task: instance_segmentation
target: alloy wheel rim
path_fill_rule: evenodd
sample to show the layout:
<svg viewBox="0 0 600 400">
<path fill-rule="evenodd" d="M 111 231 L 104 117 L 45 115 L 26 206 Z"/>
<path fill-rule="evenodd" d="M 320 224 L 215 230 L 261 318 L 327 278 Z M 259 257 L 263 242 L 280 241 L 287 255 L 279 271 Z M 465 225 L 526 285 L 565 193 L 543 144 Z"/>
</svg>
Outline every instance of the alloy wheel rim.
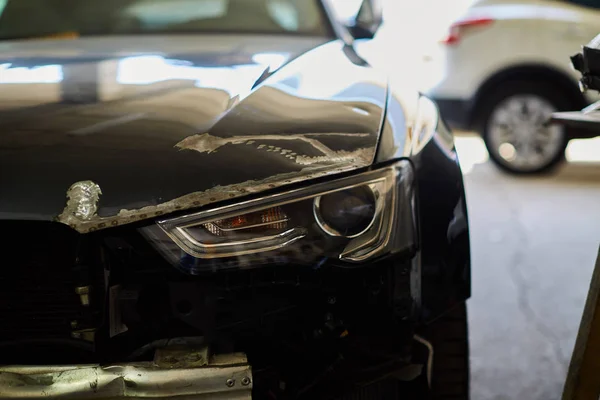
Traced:
<svg viewBox="0 0 600 400">
<path fill-rule="evenodd" d="M 509 97 L 500 102 L 490 115 L 487 128 L 490 151 L 503 163 L 515 170 L 523 171 L 536 170 L 542 168 L 553 160 L 562 149 L 564 138 L 564 127 L 547 123 L 552 114 L 557 111 L 556 107 L 544 98 L 536 95 L 524 94 Z"/>
</svg>

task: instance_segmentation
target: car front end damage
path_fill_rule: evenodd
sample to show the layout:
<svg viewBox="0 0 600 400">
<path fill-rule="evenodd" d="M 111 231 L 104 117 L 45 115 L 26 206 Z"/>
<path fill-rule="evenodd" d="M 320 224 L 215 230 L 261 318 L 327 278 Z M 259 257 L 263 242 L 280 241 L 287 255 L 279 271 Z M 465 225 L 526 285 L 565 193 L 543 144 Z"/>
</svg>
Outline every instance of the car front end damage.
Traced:
<svg viewBox="0 0 600 400">
<path fill-rule="evenodd" d="M 196 349 L 185 346 L 178 350 L 168 348 L 156 353 L 158 358 L 151 362 L 119 363 L 102 366 L 98 365 L 20 366 L 0 367 L 0 378 L 1 394 L 3 398 L 37 399 L 42 398 L 71 398 L 75 399 L 88 398 L 101 399 L 146 398 L 225 399 L 240 400 L 251 399 L 252 383 L 251 370 L 244 355 L 238 354 L 208 356 L 207 348 Z"/>
<path fill-rule="evenodd" d="M 469 297 L 468 227 L 461 174 L 451 137 L 432 102 L 413 92 L 401 94 L 371 67 L 348 56 L 349 49 L 335 40 L 303 54 L 254 87 L 254 76 L 233 88 L 228 74 L 182 82 L 124 83 L 109 74 L 135 62 L 137 70 L 151 69 L 157 58 L 129 57 L 114 60 L 58 59 L 65 76 L 59 87 L 69 88 L 91 78 L 97 79 L 94 96 L 82 97 L 56 87 L 61 98 L 40 107 L 0 108 L 0 226 L 5 232 L 0 273 L 0 398 L 51 398 L 306 399 L 343 397 L 380 398 L 401 388 L 405 394 L 431 385 L 434 348 L 420 327 Z M 182 51 L 160 61 L 183 76 L 236 70 L 238 61 L 215 56 L 210 68 Z M 3 88 L 8 95 L 36 93 L 24 82 Z M 250 51 L 240 64 L 262 73 Z M 120 87 L 120 95 L 103 99 L 102 86 Z M 28 59 L 18 62 L 45 66 L 48 60 Z M 182 38 L 173 38 L 168 47 L 182 46 Z"/>
<path fill-rule="evenodd" d="M 329 393 L 342 393 L 390 376 L 411 381 L 421 370 L 413 366 L 412 327 L 416 315 L 417 273 L 410 261 L 416 250 L 416 217 L 414 213 L 414 177 L 411 162 L 404 160 L 332 178 L 319 178 L 292 188 L 278 188 L 237 201 L 191 213 L 185 211 L 163 218 L 104 229 L 90 229 L 102 188 L 89 181 L 71 186 L 66 207 L 59 219 L 70 213 L 70 225 L 53 222 L 4 221 L 2 226 L 11 231 L 9 264 L 19 268 L 2 268 L 0 345 L 4 367 L 0 368 L 0 398 L 130 398 L 161 397 L 249 399 L 253 388 L 256 398 L 268 397 L 270 392 L 283 399 L 290 393 L 311 397 Z M 19 239 L 32 232 L 46 239 L 33 248 Z"/>
</svg>

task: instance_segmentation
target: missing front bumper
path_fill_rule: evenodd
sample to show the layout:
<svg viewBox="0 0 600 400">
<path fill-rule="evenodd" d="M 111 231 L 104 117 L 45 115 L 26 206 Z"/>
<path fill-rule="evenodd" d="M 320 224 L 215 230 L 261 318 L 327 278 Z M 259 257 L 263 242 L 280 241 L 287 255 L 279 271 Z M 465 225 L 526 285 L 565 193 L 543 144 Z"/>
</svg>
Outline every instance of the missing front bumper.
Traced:
<svg viewBox="0 0 600 400">
<path fill-rule="evenodd" d="M 0 399 L 36 399 L 40 398 L 81 399 L 144 399 L 149 398 L 197 400 L 211 399 L 224 400 L 242 400 L 251 399 L 252 381 L 251 369 L 245 355 L 241 354 L 211 356 L 210 362 L 200 367 L 185 365 L 174 368 L 153 362 L 119 364 L 103 366 L 95 365 L 59 366 L 12 366 L 0 367 Z"/>
</svg>

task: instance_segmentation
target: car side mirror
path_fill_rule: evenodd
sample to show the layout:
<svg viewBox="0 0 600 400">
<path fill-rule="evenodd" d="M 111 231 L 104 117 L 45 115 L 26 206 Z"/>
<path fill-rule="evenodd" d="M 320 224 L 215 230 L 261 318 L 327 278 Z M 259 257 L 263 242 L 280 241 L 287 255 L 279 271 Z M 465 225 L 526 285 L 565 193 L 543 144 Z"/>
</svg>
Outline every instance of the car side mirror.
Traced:
<svg viewBox="0 0 600 400">
<path fill-rule="evenodd" d="M 363 0 L 359 10 L 355 18 L 348 23 L 347 27 L 351 34 L 356 39 L 372 39 L 383 22 L 383 13 L 382 0 Z"/>
</svg>

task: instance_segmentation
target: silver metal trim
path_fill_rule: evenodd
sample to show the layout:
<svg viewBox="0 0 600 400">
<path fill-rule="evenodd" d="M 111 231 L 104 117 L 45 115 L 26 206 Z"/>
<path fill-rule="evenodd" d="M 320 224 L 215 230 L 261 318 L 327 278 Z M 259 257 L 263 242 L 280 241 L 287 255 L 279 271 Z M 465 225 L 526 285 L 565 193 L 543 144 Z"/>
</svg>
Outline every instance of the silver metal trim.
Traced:
<svg viewBox="0 0 600 400">
<path fill-rule="evenodd" d="M 402 170 L 410 167 L 409 161 L 403 160 L 391 166 L 331 181 L 315 184 L 304 188 L 294 189 L 288 191 L 194 213 L 171 219 L 157 221 L 158 226 L 183 250 L 192 256 L 199 258 L 222 258 L 274 250 L 290 244 L 303 237 L 297 232 L 297 236 L 272 247 L 246 250 L 237 250 L 227 253 L 213 254 L 199 253 L 190 248 L 189 238 L 183 235 L 181 228 L 196 226 L 212 222 L 216 219 L 223 219 L 270 208 L 313 199 L 317 197 L 353 187 L 385 181 L 385 190 L 386 198 L 379 202 L 381 208 L 375 212 L 380 216 L 373 222 L 370 230 L 377 226 L 378 232 L 362 241 L 360 236 L 353 239 L 339 257 L 342 261 L 360 262 L 365 260 L 386 247 L 390 240 L 397 199 L 397 183 L 398 177 Z M 385 235 L 378 245 L 372 248 L 381 237 L 381 228 L 385 228 Z M 244 243 L 237 243 L 238 247 Z M 287 231 L 289 236 L 292 232 Z"/>
<path fill-rule="evenodd" d="M 582 113 L 587 114 L 593 112 L 600 111 L 600 101 L 596 101 L 595 103 L 591 104 L 580 111 L 582 111 Z"/>
<path fill-rule="evenodd" d="M 151 362 L 117 364 L 104 366 L 96 365 L 50 366 L 10 366 L 0 367 L 0 399 L 58 399 L 80 399 L 84 398 L 109 399 L 181 398 L 200 400 L 216 399 L 229 400 L 251 400 L 252 378 L 251 368 L 244 355 L 232 354 L 222 358 L 221 361 L 211 362 L 207 367 L 162 368 Z"/>
<path fill-rule="evenodd" d="M 209 223 L 214 225 L 219 231 L 226 232 L 234 232 L 249 229 L 266 226 L 279 224 L 290 221 L 288 217 L 277 220 L 271 221 L 258 223 L 250 225 L 246 225 L 241 227 L 235 228 L 224 228 L 214 221 Z"/>
<path fill-rule="evenodd" d="M 502 164 L 514 170 L 524 172 L 530 172 L 544 167 L 561 152 L 566 133 L 564 126 L 545 123 L 557 109 L 555 105 L 542 95 L 522 93 L 508 96 L 494 106 L 486 123 L 488 141 L 486 141 L 488 149 Z M 523 115 L 520 110 L 524 104 L 529 111 Z"/>
<path fill-rule="evenodd" d="M 170 238 L 174 241 L 187 253 L 195 257 L 204 259 L 221 258 L 250 254 L 258 252 L 270 251 L 278 249 L 290 244 L 306 236 L 306 230 L 301 228 L 293 228 L 275 235 L 263 236 L 243 241 L 236 241 L 224 243 L 207 244 L 199 242 L 194 238 L 183 228 L 178 227 L 173 231 L 169 232 L 165 231 Z M 219 249 L 226 248 L 231 248 L 235 249 L 241 246 L 257 246 L 263 243 L 276 240 L 282 240 L 276 244 L 257 248 L 250 248 L 246 250 L 238 250 L 227 252 L 218 252 Z M 202 252 L 189 245 L 191 244 L 199 249 L 205 249 Z"/>
</svg>

